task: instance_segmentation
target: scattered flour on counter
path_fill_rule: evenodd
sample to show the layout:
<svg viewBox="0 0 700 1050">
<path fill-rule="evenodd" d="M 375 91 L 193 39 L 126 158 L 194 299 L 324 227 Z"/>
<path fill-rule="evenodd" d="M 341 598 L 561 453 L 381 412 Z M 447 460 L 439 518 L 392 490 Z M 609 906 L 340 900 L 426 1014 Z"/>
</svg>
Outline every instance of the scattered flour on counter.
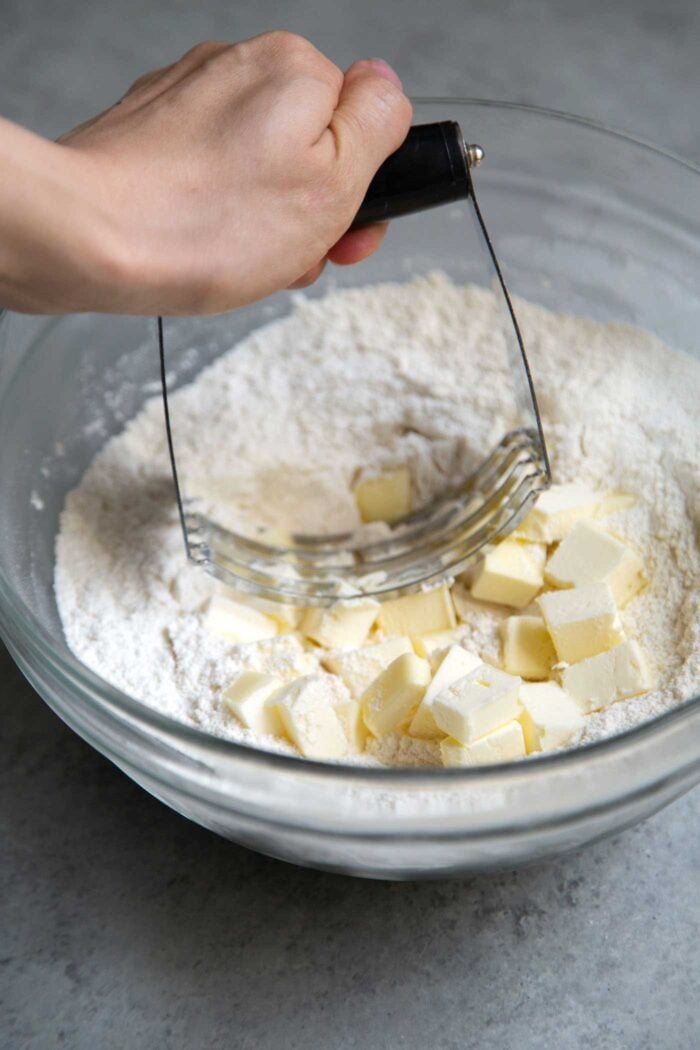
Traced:
<svg viewBox="0 0 700 1050">
<path fill-rule="evenodd" d="M 226 489 L 239 508 L 238 527 L 281 526 L 318 532 L 357 526 L 357 513 L 350 489 L 356 477 L 408 464 L 420 501 L 460 476 L 515 422 L 508 394 L 511 385 L 495 297 L 488 290 L 457 287 L 438 274 L 403 285 L 391 284 L 335 293 L 319 301 L 299 299 L 291 316 L 257 330 L 172 398 L 183 470 L 198 479 L 204 494 Z M 620 732 L 695 694 L 700 684 L 699 572 L 697 538 L 700 521 L 698 400 L 700 364 L 639 330 L 551 312 L 521 301 L 517 309 L 532 364 L 556 482 L 583 480 L 602 490 L 621 489 L 639 496 L 637 505 L 606 520 L 644 556 L 652 585 L 623 612 L 623 619 L 658 667 L 659 687 L 652 693 L 587 718 L 580 743 Z M 247 732 L 224 710 L 220 695 L 242 669 L 267 671 L 288 680 L 303 674 L 324 674 L 317 657 L 295 633 L 234 647 L 204 631 L 201 613 L 214 584 L 185 563 L 168 465 L 160 401 L 156 397 L 100 452 L 66 502 L 57 543 L 55 590 L 67 641 L 80 660 L 114 685 L 168 715 L 221 736 L 292 754 L 291 745 Z M 455 597 L 466 645 L 487 659 L 498 660 L 498 624 L 505 612 L 476 602 L 459 585 Z M 438 762 L 434 744 L 397 737 L 375 744 L 352 762 L 424 765 Z M 329 698 L 339 682 L 329 675 Z"/>
</svg>

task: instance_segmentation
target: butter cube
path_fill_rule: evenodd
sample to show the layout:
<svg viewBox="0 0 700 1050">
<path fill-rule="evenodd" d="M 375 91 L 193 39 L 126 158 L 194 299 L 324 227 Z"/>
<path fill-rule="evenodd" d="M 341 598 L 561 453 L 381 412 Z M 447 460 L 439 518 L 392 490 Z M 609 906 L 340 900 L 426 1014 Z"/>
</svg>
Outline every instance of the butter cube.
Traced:
<svg viewBox="0 0 700 1050">
<path fill-rule="evenodd" d="M 477 566 L 473 566 L 470 571 L 462 575 L 459 581 L 452 586 L 451 592 L 457 619 L 463 623 L 471 623 L 475 614 L 483 614 L 483 610 L 478 601 L 474 599 L 467 588 L 471 585 Z"/>
<path fill-rule="evenodd" d="M 471 589 L 472 596 L 481 600 L 521 608 L 529 604 L 543 586 L 543 572 L 547 551 L 543 545 L 508 539 L 501 542 L 488 552 L 476 570 Z"/>
<path fill-rule="evenodd" d="M 301 623 L 302 633 L 324 647 L 331 649 L 336 648 L 357 648 L 365 641 L 377 617 L 380 606 L 376 601 L 366 599 L 354 602 L 338 602 L 327 608 L 307 608 Z"/>
<path fill-rule="evenodd" d="M 447 737 L 440 743 L 440 748 L 443 765 L 447 767 L 472 766 L 505 762 L 525 757 L 526 751 L 522 727 L 518 721 L 510 721 L 496 730 L 487 734 L 470 744 L 464 744 L 453 738 Z"/>
<path fill-rule="evenodd" d="M 278 624 L 280 632 L 284 633 L 298 627 L 305 611 L 302 607 L 279 601 L 263 598 L 257 595 L 246 594 L 218 583 L 219 592 L 231 600 L 253 608 L 263 613 Z"/>
<path fill-rule="evenodd" d="M 278 626 L 276 622 L 258 610 L 220 594 L 214 594 L 209 601 L 203 624 L 209 632 L 233 644 L 240 644 L 257 641 L 273 637 L 278 634 Z"/>
<path fill-rule="evenodd" d="M 463 743 L 470 743 L 517 718 L 520 708 L 517 694 L 522 680 L 484 664 L 441 692 L 433 701 L 432 713 L 438 727 L 446 734 Z"/>
<path fill-rule="evenodd" d="M 415 636 L 411 639 L 415 652 L 421 657 L 429 660 L 435 671 L 447 649 L 460 642 L 455 631 L 441 631 L 433 633 Z"/>
<path fill-rule="evenodd" d="M 549 682 L 522 684 L 519 695 L 521 707 L 519 718 L 523 730 L 527 752 L 544 751 L 566 745 L 571 738 L 584 724 L 584 719 L 579 706 L 558 684 Z"/>
<path fill-rule="evenodd" d="M 298 628 L 305 613 L 305 608 L 288 603 L 273 601 L 256 597 L 251 599 L 251 604 L 277 623 L 282 633 Z"/>
<path fill-rule="evenodd" d="M 383 602 L 379 611 L 378 626 L 387 635 L 400 635 L 417 636 L 451 629 L 456 626 L 456 618 L 449 588 L 444 584 L 431 590 L 418 592 Z"/>
<path fill-rule="evenodd" d="M 375 478 L 369 478 L 359 483 L 353 491 L 361 520 L 366 523 L 380 521 L 392 524 L 409 514 L 411 510 L 411 476 L 407 468 L 401 468 L 391 473 Z"/>
<path fill-rule="evenodd" d="M 301 622 L 305 614 L 305 608 L 287 603 L 272 603 L 277 607 L 270 610 L 269 615 L 279 624 L 282 631 L 294 630 L 300 627 Z"/>
<path fill-rule="evenodd" d="M 279 527 L 267 527 L 260 537 L 261 541 L 276 547 L 287 548 L 293 548 L 295 544 L 294 536 L 292 532 L 286 529 Z"/>
<path fill-rule="evenodd" d="M 501 624 L 501 633 L 503 653 L 503 667 L 508 673 L 532 680 L 541 680 L 549 677 L 552 667 L 557 660 L 552 640 L 541 616 L 511 616 Z"/>
<path fill-rule="evenodd" d="M 283 730 L 277 710 L 267 704 L 268 699 L 283 685 L 282 680 L 274 676 L 251 671 L 245 671 L 240 674 L 232 685 L 225 691 L 223 699 L 226 707 L 244 726 L 260 734 L 278 736 L 283 735 Z"/>
<path fill-rule="evenodd" d="M 284 632 L 270 639 L 265 639 L 253 646 L 248 647 L 242 654 L 244 665 L 242 669 L 271 674 L 286 682 L 302 674 L 318 673 L 318 660 L 316 655 L 306 646 L 301 636 L 291 632 Z"/>
<path fill-rule="evenodd" d="M 438 738 L 443 735 L 434 720 L 432 710 L 433 701 L 443 690 L 481 665 L 481 659 L 458 645 L 452 645 L 447 651 L 440 663 L 410 724 L 409 735 L 429 739 Z"/>
<path fill-rule="evenodd" d="M 326 676 L 320 675 L 310 675 L 296 679 L 270 696 L 267 703 L 277 711 L 286 734 L 302 755 L 309 758 L 324 759 L 340 758 L 348 753 L 348 745 L 341 721 L 328 699 Z"/>
<path fill-rule="evenodd" d="M 361 706 L 358 700 L 352 699 L 335 705 L 334 709 L 344 731 L 348 746 L 348 751 L 353 754 L 361 753 L 365 748 L 368 732 L 363 720 Z"/>
<path fill-rule="evenodd" d="M 583 520 L 577 524 L 569 535 L 565 538 L 547 563 L 544 576 L 550 584 L 561 588 L 574 587 L 598 581 L 608 583 L 618 605 L 623 606 L 643 588 L 647 582 L 642 561 L 638 554 L 597 525 Z"/>
<path fill-rule="evenodd" d="M 388 668 L 379 675 L 362 696 L 361 705 L 366 726 L 375 737 L 382 737 L 390 733 L 402 730 L 412 717 L 422 699 L 431 678 L 431 672 L 428 662 L 411 653 L 399 656 Z"/>
<path fill-rule="evenodd" d="M 596 583 L 561 591 L 553 591 L 540 596 L 538 603 L 553 641 L 558 659 L 570 663 L 575 663 L 612 648 L 624 641 L 624 632 L 610 586 L 605 583 Z"/>
<path fill-rule="evenodd" d="M 396 659 L 401 655 L 413 651 L 410 640 L 406 637 L 398 636 L 375 644 L 366 646 L 358 649 L 335 651 L 323 657 L 322 662 L 324 667 L 342 679 L 353 698 L 359 699 L 374 679 Z"/>
<path fill-rule="evenodd" d="M 621 491 L 611 491 L 606 493 L 602 496 L 597 516 L 605 516 L 627 510 L 636 505 L 638 500 L 635 495 Z"/>
<path fill-rule="evenodd" d="M 583 712 L 587 714 L 600 709 L 604 709 L 617 701 L 635 696 L 651 690 L 655 685 L 655 679 L 644 652 L 636 641 L 627 641 L 622 644 L 603 653 L 589 658 L 564 669 L 562 673 L 562 683 L 564 688 L 575 700 Z"/>
<path fill-rule="evenodd" d="M 517 535 L 547 544 L 562 540 L 579 520 L 594 517 L 600 512 L 603 498 L 602 494 L 581 483 L 568 483 L 559 485 L 553 485 L 539 496 L 534 508 L 520 524 L 516 531 Z"/>
</svg>

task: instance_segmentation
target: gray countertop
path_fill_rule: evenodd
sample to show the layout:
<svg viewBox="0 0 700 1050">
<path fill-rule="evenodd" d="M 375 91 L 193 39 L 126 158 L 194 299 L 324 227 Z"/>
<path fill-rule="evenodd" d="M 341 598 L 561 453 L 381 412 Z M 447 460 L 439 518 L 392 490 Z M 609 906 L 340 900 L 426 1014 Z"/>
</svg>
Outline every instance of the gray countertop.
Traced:
<svg viewBox="0 0 700 1050">
<path fill-rule="evenodd" d="M 0 656 L 3 712 L 0 757 L 2 860 L 0 875 L 0 1046 L 7 1050 L 121 1050 L 314 1048 L 532 1050 L 688 1050 L 700 1039 L 700 851 L 698 790 L 630 832 L 553 863 L 498 876 L 418 884 L 373 883 L 301 870 L 257 856 L 194 826 L 154 801 L 64 727 L 33 693 L 2 649 Z M 278 25 L 304 33 L 341 65 L 361 56 L 379 55 L 396 64 L 410 93 L 497 97 L 574 110 L 700 160 L 700 6 L 693 2 L 537 2 L 361 0 L 343 4 L 320 0 L 180 3 L 173 0 L 125 0 L 111 5 L 73 0 L 0 0 L 0 113 L 47 134 L 56 134 L 112 102 L 139 73 L 169 61 L 200 38 L 237 39 Z"/>
</svg>

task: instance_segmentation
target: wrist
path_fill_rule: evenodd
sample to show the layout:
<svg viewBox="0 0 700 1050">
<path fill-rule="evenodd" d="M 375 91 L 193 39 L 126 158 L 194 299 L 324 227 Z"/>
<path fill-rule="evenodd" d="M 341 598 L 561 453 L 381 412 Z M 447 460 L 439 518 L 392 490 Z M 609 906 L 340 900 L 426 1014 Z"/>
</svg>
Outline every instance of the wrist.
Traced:
<svg viewBox="0 0 700 1050">
<path fill-rule="evenodd" d="M 117 245 L 118 241 L 106 211 L 102 206 L 90 159 L 67 147 L 47 140 L 0 118 L 0 170 L 3 176 L 0 190 L 0 305 L 27 312 L 60 313 L 104 308 L 100 300 L 107 286 L 114 290 L 128 283 Z"/>
</svg>

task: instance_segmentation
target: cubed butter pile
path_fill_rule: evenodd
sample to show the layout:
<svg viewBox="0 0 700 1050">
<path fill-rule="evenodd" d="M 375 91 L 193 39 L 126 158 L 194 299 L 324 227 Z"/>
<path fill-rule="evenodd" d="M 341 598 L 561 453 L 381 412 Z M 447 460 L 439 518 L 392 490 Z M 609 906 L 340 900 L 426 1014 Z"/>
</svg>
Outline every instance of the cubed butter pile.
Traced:
<svg viewBox="0 0 700 1050">
<path fill-rule="evenodd" d="M 223 642 L 237 646 L 265 642 L 290 631 L 313 657 L 319 672 L 291 679 L 249 671 L 241 672 L 222 694 L 226 711 L 254 734 L 283 738 L 307 758 L 337 760 L 372 748 L 372 742 L 403 735 L 425 743 L 447 767 L 500 763 L 565 746 L 582 730 L 590 714 L 654 688 L 654 674 L 638 641 L 626 636 L 620 612 L 648 583 L 641 558 L 624 540 L 603 529 L 598 519 L 634 503 L 626 494 L 599 494 L 581 484 L 552 486 L 514 533 L 488 550 L 469 578 L 472 599 L 512 610 L 501 622 L 501 666 L 487 662 L 463 640 L 468 628 L 460 628 L 450 586 L 446 584 L 383 602 L 365 599 L 339 601 L 329 607 L 297 610 L 217 591 L 204 614 L 204 625 Z M 407 470 L 363 481 L 354 489 L 361 520 L 394 523 L 411 511 L 411 483 Z"/>
</svg>

